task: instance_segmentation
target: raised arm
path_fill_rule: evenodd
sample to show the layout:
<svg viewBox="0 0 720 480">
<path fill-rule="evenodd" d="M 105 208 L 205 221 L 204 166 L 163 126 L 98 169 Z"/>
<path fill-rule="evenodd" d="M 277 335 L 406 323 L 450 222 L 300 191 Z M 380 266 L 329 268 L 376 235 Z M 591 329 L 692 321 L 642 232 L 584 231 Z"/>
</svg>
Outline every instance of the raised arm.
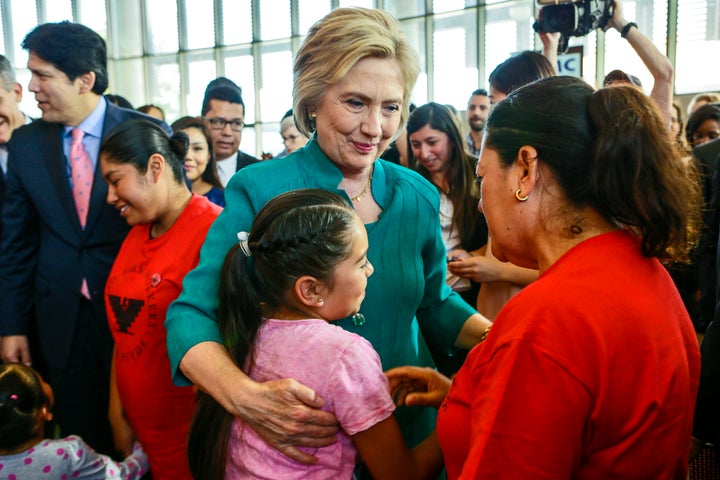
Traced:
<svg viewBox="0 0 720 480">
<path fill-rule="evenodd" d="M 607 27 L 616 29 L 630 44 L 653 76 L 654 82 L 653 88 L 650 96 L 665 117 L 668 128 L 671 124 L 674 74 L 673 66 L 667 56 L 662 53 L 638 28 L 634 23 L 625 19 L 622 4 L 619 0 L 614 0 L 614 13 L 609 21 Z"/>
</svg>

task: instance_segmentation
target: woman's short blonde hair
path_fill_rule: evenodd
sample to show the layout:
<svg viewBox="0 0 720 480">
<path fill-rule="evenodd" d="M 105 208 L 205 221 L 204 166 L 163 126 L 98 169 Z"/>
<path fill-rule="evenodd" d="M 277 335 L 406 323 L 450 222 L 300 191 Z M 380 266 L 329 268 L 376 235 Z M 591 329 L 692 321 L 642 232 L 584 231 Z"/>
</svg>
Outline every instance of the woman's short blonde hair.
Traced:
<svg viewBox="0 0 720 480">
<path fill-rule="evenodd" d="M 409 99 L 420 70 L 417 54 L 408 43 L 395 18 L 384 11 L 364 8 L 337 8 L 313 25 L 297 55 L 294 66 L 293 109 L 298 129 L 309 138 L 314 131 L 314 123 L 308 115 L 317 108 L 328 87 L 340 81 L 359 60 L 369 57 L 395 59 L 399 64 L 404 84 L 400 129 L 409 116 Z"/>
</svg>

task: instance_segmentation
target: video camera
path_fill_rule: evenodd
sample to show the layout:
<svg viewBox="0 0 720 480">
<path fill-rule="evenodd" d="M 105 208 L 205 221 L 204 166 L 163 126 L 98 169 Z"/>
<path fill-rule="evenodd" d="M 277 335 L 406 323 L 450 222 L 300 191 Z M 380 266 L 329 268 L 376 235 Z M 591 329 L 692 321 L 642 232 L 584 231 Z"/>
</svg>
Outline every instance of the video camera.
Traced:
<svg viewBox="0 0 720 480">
<path fill-rule="evenodd" d="M 584 36 L 598 28 L 604 28 L 613 14 L 613 0 L 536 0 L 541 7 L 538 19 L 533 23 L 533 29 L 537 32 L 561 32 L 560 51 L 567 51 L 568 36 Z"/>
</svg>

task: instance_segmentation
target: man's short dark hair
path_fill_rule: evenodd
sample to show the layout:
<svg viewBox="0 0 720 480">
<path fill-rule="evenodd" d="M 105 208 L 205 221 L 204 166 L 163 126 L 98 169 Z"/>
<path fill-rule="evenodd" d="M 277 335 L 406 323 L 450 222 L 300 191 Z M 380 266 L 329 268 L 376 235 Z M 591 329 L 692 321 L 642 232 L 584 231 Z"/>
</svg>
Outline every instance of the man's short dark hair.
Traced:
<svg viewBox="0 0 720 480">
<path fill-rule="evenodd" d="M 204 115 L 211 109 L 210 104 L 210 100 L 217 100 L 226 101 L 231 103 L 240 104 L 245 112 L 245 105 L 242 98 L 242 91 L 240 87 L 231 80 L 225 77 L 218 77 L 210 82 L 206 88 L 202 106 L 201 115 Z"/>
<path fill-rule="evenodd" d="M 484 89 L 481 88 L 474 91 L 473 91 L 471 96 L 483 96 L 487 97 L 489 96 L 487 91 Z"/>
<path fill-rule="evenodd" d="M 96 78 L 92 91 L 101 96 L 108 86 L 107 60 L 106 43 L 96 32 L 81 24 L 65 21 L 57 23 L 46 23 L 38 26 L 27 35 L 22 43 L 22 48 L 32 52 L 43 60 L 50 63 L 67 75 L 70 81 L 74 81 L 79 76 L 89 72 L 94 72 Z"/>
</svg>

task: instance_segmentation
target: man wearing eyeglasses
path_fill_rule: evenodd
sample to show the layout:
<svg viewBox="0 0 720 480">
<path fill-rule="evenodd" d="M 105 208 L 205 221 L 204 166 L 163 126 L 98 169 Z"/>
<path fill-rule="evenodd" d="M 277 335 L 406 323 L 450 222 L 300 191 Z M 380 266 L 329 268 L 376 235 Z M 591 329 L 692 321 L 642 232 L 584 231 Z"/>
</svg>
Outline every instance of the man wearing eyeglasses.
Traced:
<svg viewBox="0 0 720 480">
<path fill-rule="evenodd" d="M 244 119 L 245 109 L 240 87 L 230 80 L 224 77 L 219 77 L 209 83 L 206 89 L 202 107 L 202 116 L 211 136 L 213 149 L 217 162 L 217 173 L 224 187 L 235 172 L 248 165 L 259 161 L 258 159 L 239 150 Z"/>
</svg>

